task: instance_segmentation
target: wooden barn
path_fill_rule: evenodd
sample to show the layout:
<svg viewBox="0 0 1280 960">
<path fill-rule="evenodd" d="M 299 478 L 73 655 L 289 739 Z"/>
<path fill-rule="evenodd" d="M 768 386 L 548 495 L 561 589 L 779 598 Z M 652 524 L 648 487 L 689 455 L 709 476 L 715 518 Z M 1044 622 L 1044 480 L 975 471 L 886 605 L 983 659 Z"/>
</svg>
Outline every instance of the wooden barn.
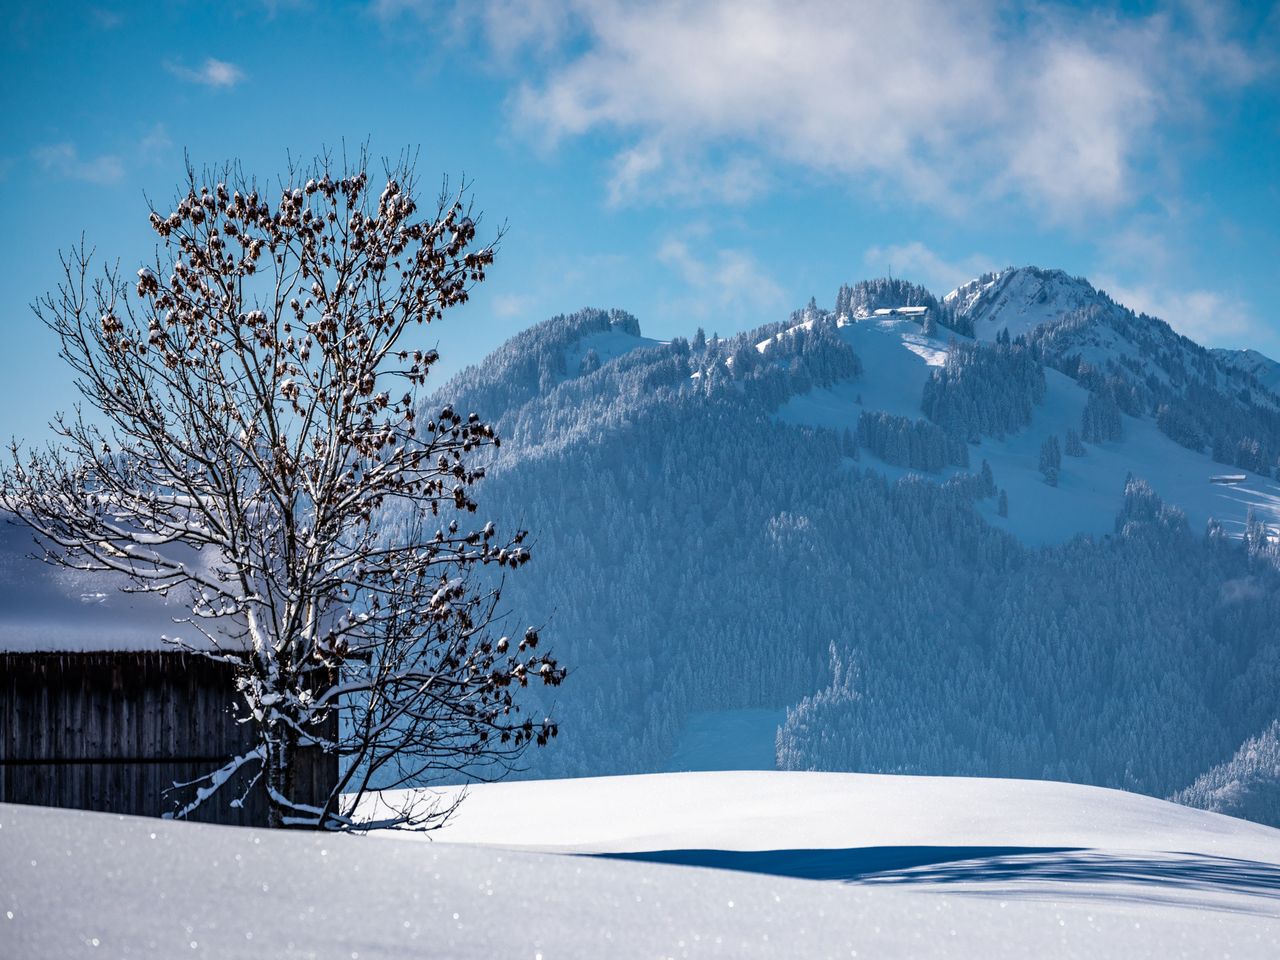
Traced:
<svg viewBox="0 0 1280 960">
<path fill-rule="evenodd" d="M 191 789 L 171 789 L 213 770 L 250 747 L 248 727 L 235 721 L 233 666 L 178 649 L 160 638 L 183 631 L 172 620 L 183 612 L 156 595 L 125 595 L 101 576 L 51 567 L 27 557 L 34 549 L 29 533 L 0 519 L 0 802 L 25 803 L 154 816 L 172 811 L 191 796 Z M 261 783 L 248 791 L 239 809 L 226 802 L 244 791 L 247 775 L 194 813 L 190 819 L 231 824 L 266 825 L 268 804 Z M 326 798 L 338 775 L 337 758 L 304 750 L 299 799 L 312 803 Z"/>
</svg>

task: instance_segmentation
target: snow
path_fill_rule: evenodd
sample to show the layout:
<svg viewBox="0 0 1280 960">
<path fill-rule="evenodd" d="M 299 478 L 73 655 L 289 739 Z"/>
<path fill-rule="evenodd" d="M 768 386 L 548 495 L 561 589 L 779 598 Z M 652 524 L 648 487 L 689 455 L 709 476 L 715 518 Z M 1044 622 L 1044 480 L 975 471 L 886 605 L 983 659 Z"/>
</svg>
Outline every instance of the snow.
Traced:
<svg viewBox="0 0 1280 960">
<path fill-rule="evenodd" d="M 191 616 L 185 591 L 177 589 L 167 598 L 154 593 L 143 594 L 121 592 L 128 582 L 123 575 L 81 571 L 47 564 L 35 558 L 40 553 L 29 530 L 0 513 L 0 652 L 61 652 L 178 650 L 177 646 L 161 638 L 181 638 L 187 647 L 209 648 L 209 640 L 188 624 L 177 624 L 174 619 Z M 242 646 L 241 641 L 224 641 L 222 646 L 232 649 Z"/>
<path fill-rule="evenodd" d="M 900 307 L 880 308 L 873 310 L 873 316 L 878 317 L 894 316 L 897 315 L 904 316 L 921 317 L 928 313 L 928 306 L 898 306 Z"/>
<path fill-rule="evenodd" d="M 757 352 L 762 353 L 766 352 L 770 345 L 776 342 L 782 342 L 782 337 L 793 335 L 796 330 L 812 330 L 816 322 L 813 318 L 789 327 L 777 334 L 763 341 L 759 342 L 755 345 Z"/>
<path fill-rule="evenodd" d="M 989 278 L 971 281 L 946 296 L 945 301 L 955 305 L 959 313 L 972 318 L 976 339 L 993 341 L 1004 328 L 1015 338 L 1071 311 L 1097 302 L 1097 293 L 1088 283 L 1070 277 L 1061 271 L 1047 271 L 1025 268 L 1002 271 Z"/>
<path fill-rule="evenodd" d="M 475 787 L 454 822 L 425 843 L 422 834 L 367 837 L 252 830 L 0 804 L 0 954 L 28 958 L 185 956 L 394 958 L 425 955 L 457 958 L 842 957 L 1274 957 L 1280 950 L 1280 831 L 1115 791 L 1053 783 L 806 773 L 713 773 L 494 784 Z M 718 859 L 728 870 L 605 857 L 565 856 L 570 852 Z M 852 878 L 851 883 L 800 879 L 785 873 Z"/>
<path fill-rule="evenodd" d="M 1280 485 L 1253 475 L 1235 487 L 1210 482 L 1223 468 L 1208 456 L 1185 449 L 1160 432 L 1153 420 L 1123 417 L 1123 440 L 1113 443 L 1087 444 L 1085 458 L 1064 457 L 1057 488 L 1046 486 L 1038 469 L 1039 446 L 1049 433 L 1064 437 L 1069 426 L 1078 430 L 1087 392 L 1058 371 L 1046 370 L 1046 401 L 1033 410 L 1031 426 L 1002 442 L 989 438 L 970 450 L 971 462 L 976 468 L 984 457 L 991 463 L 997 485 L 1008 490 L 1010 517 L 997 518 L 993 502 L 983 504 L 987 518 L 1030 544 L 1061 542 L 1078 533 L 1100 535 L 1112 532 L 1128 473 L 1146 480 L 1165 502 L 1183 508 L 1193 531 L 1200 534 L 1211 516 L 1220 520 L 1228 534 L 1239 535 L 1251 506 L 1265 523 L 1280 523 Z"/>
<path fill-rule="evenodd" d="M 1273 393 L 1280 394 L 1280 364 L 1254 349 L 1232 350 L 1218 348 L 1210 351 L 1219 359 L 1231 367 L 1256 378 L 1260 384 Z"/>
<path fill-rule="evenodd" d="M 1175 802 L 1274 825 L 1280 821 L 1280 748 L 1280 718 L 1257 735 L 1245 740 L 1230 759 L 1208 770 L 1189 786 L 1172 797 Z"/>
<path fill-rule="evenodd" d="M 664 341 L 633 335 L 617 328 L 588 335 L 578 340 L 565 351 L 566 370 L 570 377 L 576 376 L 587 353 L 591 350 L 595 350 L 602 365 L 633 350 L 664 345 Z"/>
<path fill-rule="evenodd" d="M 1115 517 L 1120 508 L 1125 480 L 1130 473 L 1147 481 L 1166 502 L 1183 508 L 1193 531 L 1202 532 L 1210 516 L 1219 519 L 1228 534 L 1240 535 L 1250 507 L 1268 525 L 1280 525 L 1280 484 L 1250 473 L 1241 484 L 1227 485 L 1211 482 L 1224 468 L 1209 456 L 1185 449 L 1160 432 L 1152 419 L 1123 417 L 1123 440 L 1114 443 L 1087 444 L 1084 458 L 1063 457 L 1058 487 L 1047 487 L 1039 470 L 1039 447 L 1049 433 L 1064 439 L 1067 428 L 1079 429 L 1087 391 L 1058 371 L 1047 369 L 1045 401 L 1033 408 L 1031 425 L 1003 440 L 987 437 L 969 449 L 971 471 L 978 470 L 984 458 L 991 464 L 997 486 L 1008 491 L 1009 517 L 998 518 L 994 499 L 979 503 L 985 518 L 1030 545 L 1062 543 L 1079 534 L 1099 536 L 1113 532 Z M 840 333 L 861 357 L 864 371 L 861 377 L 791 398 L 776 414 L 782 422 L 856 432 L 858 418 L 865 409 L 920 419 L 922 388 L 932 369 L 945 361 L 946 342 L 924 337 L 915 323 L 908 320 L 864 320 L 840 326 Z M 886 464 L 863 448 L 861 464 L 896 478 L 913 471 Z M 934 477 L 940 480 L 958 471 L 950 469 Z"/>
<path fill-rule="evenodd" d="M 1280 830 L 1118 790 L 1056 781 L 780 771 L 726 771 L 507 782 L 438 789 L 445 799 L 465 790 L 467 798 L 456 818 L 429 836 L 439 841 L 486 844 L 546 852 L 600 853 L 700 848 L 742 851 L 857 848 L 891 846 L 1065 847 L 1155 852 L 1174 850 L 1239 859 L 1260 859 L 1280 864 Z"/>
<path fill-rule="evenodd" d="M 855 429 L 862 409 L 883 411 L 913 418 L 922 417 L 920 406 L 924 383 L 930 376 L 930 363 L 945 360 L 945 342 L 924 337 L 917 322 L 905 319 L 875 320 L 869 319 L 840 324 L 839 333 L 853 348 L 861 360 L 864 372 L 857 378 L 789 400 L 777 414 L 782 421 L 796 424 Z M 864 398 L 862 407 L 855 404 L 858 396 Z"/>
</svg>

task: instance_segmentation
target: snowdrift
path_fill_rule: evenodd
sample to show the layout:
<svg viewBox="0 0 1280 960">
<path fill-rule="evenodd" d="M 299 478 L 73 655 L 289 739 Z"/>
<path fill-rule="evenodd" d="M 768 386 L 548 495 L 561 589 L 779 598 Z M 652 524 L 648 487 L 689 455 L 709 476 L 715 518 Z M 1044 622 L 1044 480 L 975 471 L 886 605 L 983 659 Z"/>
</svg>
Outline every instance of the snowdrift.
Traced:
<svg viewBox="0 0 1280 960">
<path fill-rule="evenodd" d="M 710 773 L 516 783 L 476 787 L 454 823 L 433 835 L 330 836 L 185 824 L 31 807 L 0 806 L 0 955 L 20 957 L 527 957 L 1073 957 L 1280 956 L 1280 831 L 1115 791 L 1050 783 L 798 773 Z M 861 862 L 857 877 L 823 882 L 783 875 L 787 851 L 807 853 L 807 864 Z M 728 870 L 653 862 L 662 853 L 719 854 Z"/>
</svg>

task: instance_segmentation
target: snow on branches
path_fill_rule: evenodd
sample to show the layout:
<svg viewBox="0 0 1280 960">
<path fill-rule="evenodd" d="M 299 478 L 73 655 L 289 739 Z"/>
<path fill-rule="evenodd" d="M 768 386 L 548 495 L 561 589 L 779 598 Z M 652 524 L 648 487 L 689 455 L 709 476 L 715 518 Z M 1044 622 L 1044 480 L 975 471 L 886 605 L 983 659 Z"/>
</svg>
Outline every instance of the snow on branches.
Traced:
<svg viewBox="0 0 1280 960">
<path fill-rule="evenodd" d="M 171 209 L 149 215 L 159 242 L 155 260 L 128 279 L 114 266 L 94 277 L 84 246 L 64 258 L 65 283 L 35 308 L 58 337 L 84 399 L 99 414 L 55 418 L 59 444 L 28 454 L 16 447 L 3 476 L 3 504 L 36 529 L 54 563 L 128 574 L 136 590 L 190 595 L 189 647 L 239 663 L 237 694 L 260 747 L 236 762 L 255 764 L 270 799 L 273 823 L 342 826 L 365 789 L 425 782 L 446 769 L 484 777 L 508 769 L 526 745 L 555 737 L 556 724 L 523 717 L 515 694 L 530 683 L 558 685 L 566 673 L 539 645 L 537 630 L 494 640 L 502 571 L 529 561 L 524 532 L 502 537 L 491 522 L 472 530 L 461 525 L 477 508 L 472 489 L 485 474 L 475 455 L 500 441 L 476 413 L 420 408 L 415 395 L 439 357 L 420 341 L 424 326 L 465 301 L 494 259 L 494 245 L 477 243 L 477 223 L 461 193 L 442 193 L 431 209 L 419 210 L 412 161 L 389 165 L 381 191 L 371 185 L 362 155 L 353 170 L 335 171 L 328 157 L 289 172 L 271 194 L 235 167 L 198 175 L 192 168 Z M 342 774 L 327 796 L 305 802 L 293 781 L 298 751 L 311 747 L 340 757 Z M 182 809 L 187 812 L 214 797 L 226 774 L 215 770 Z M 421 823 L 420 812 L 406 810 L 392 820 Z"/>
</svg>

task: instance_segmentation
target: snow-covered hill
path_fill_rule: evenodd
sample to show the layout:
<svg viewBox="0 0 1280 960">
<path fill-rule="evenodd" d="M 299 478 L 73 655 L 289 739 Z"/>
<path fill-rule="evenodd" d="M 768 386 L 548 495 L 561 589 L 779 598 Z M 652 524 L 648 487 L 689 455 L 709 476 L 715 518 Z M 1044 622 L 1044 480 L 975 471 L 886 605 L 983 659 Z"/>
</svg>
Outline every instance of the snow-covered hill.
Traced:
<svg viewBox="0 0 1280 960">
<path fill-rule="evenodd" d="M 419 955 L 457 958 L 840 957 L 1206 957 L 1271 958 L 1280 950 L 1280 831 L 1122 793 L 1062 784 L 806 774 L 738 773 L 505 784 L 476 787 L 453 824 L 424 843 L 421 835 L 364 837 L 250 830 L 0 804 L 0 954 L 34 960 L 88 956 L 168 960 L 174 956 L 399 958 Z"/>
<path fill-rule="evenodd" d="M 923 848 L 970 847 L 1051 847 L 1157 853 L 1173 851 L 1280 863 L 1280 830 L 1123 791 L 1054 781 L 809 772 L 723 771 L 487 783 L 433 790 L 444 805 L 464 794 L 458 813 L 439 830 L 413 836 L 452 843 L 482 844 L 533 851 L 569 853 L 634 853 L 676 850 L 779 851 Z M 373 797 L 365 809 L 376 820 L 383 798 Z M 385 799 L 395 808 L 403 807 L 402 791 L 393 791 Z"/>
</svg>

